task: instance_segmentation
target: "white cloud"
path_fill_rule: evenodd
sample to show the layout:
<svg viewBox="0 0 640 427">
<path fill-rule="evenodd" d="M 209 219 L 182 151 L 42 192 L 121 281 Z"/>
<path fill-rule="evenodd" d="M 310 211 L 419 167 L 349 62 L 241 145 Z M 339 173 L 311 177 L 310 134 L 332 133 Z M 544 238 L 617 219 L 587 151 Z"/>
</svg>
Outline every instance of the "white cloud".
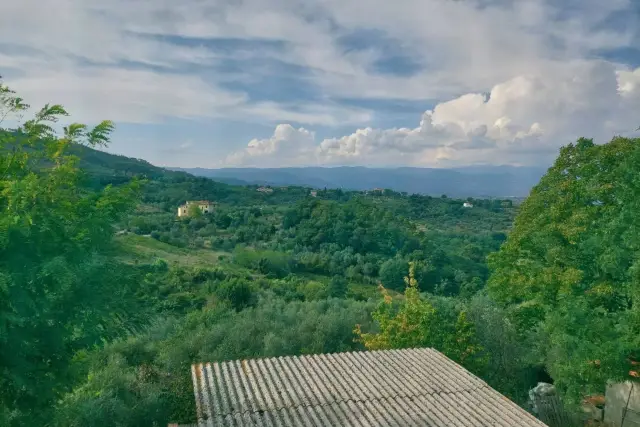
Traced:
<svg viewBox="0 0 640 427">
<path fill-rule="evenodd" d="M 601 50 L 640 46 L 638 22 L 633 20 L 634 0 L 575 0 L 568 3 L 549 0 L 368 0 L 245 0 L 241 2 L 206 0 L 23 0 L 0 2 L 0 72 L 35 107 L 50 101 L 66 105 L 74 120 L 89 122 L 110 118 L 117 122 L 154 123 L 174 118 L 225 120 L 266 123 L 302 123 L 306 127 L 352 125 L 356 132 L 316 141 L 307 130 L 276 128 L 276 134 L 230 156 L 228 163 L 311 164 L 333 163 L 406 164 L 429 165 L 445 162 L 536 162 L 553 155 L 558 147 L 583 134 L 601 139 L 637 126 L 640 115 L 640 72 L 617 63 L 594 60 Z M 372 111 L 340 104 L 342 98 L 412 100 L 438 102 L 413 128 L 377 129 Z M 238 88 L 243 82 L 273 90 L 262 66 L 253 64 L 252 59 L 279 61 L 304 75 L 303 85 L 323 95 L 313 100 L 278 97 L 269 100 Z M 410 76 L 375 73 L 375 62 L 386 58 L 384 49 L 364 39 L 364 49 L 346 49 L 339 40 L 360 30 L 374 30 L 388 39 L 392 52 L 424 66 Z M 211 38 L 274 42 L 277 48 L 266 49 L 248 47 L 211 50 L 206 43 Z M 607 23 L 614 16 L 628 25 Z"/>
<path fill-rule="evenodd" d="M 518 75 L 546 70 L 556 65 L 583 58 L 600 49 L 633 46 L 635 28 L 613 27 L 600 25 L 613 13 L 631 10 L 633 0 L 582 1 L 572 14 L 566 14 L 562 2 L 535 0 L 484 2 L 476 0 L 454 1 L 432 0 L 371 0 L 364 3 L 360 0 L 330 0 L 320 3 L 303 0 L 248 0 L 240 2 L 187 0 L 183 2 L 164 0 L 114 0 L 107 2 L 95 0 L 24 0 L 0 5 L 0 39 L 57 53 L 67 53 L 89 59 L 110 62 L 128 60 L 168 66 L 189 63 L 216 64 L 225 59 L 203 48 L 171 44 L 161 39 L 139 37 L 139 33 L 162 36 L 172 35 L 187 37 L 283 41 L 286 49 L 270 53 L 274 58 L 311 69 L 314 82 L 329 96 L 341 96 L 416 99 L 450 97 L 456 94 L 485 89 Z M 428 68 L 412 77 L 380 76 L 371 72 L 371 64 L 381 56 L 375 49 L 362 52 L 342 49 L 338 42 L 340 36 L 359 29 L 378 29 L 402 46 L 405 51 Z"/>
<path fill-rule="evenodd" d="M 112 67 L 87 69 L 81 74 L 75 74 L 72 69 L 65 67 L 57 70 L 49 68 L 45 74 L 36 73 L 13 79 L 8 83 L 31 105 L 38 108 L 47 103 L 55 102 L 64 105 L 74 121 L 93 123 L 107 118 L 119 123 L 158 123 L 171 118 L 191 119 L 228 118 L 267 122 L 286 120 L 317 125 L 334 125 L 338 123 L 363 123 L 371 120 L 371 113 L 362 109 L 337 106 L 314 105 L 297 107 L 268 102 L 249 103 L 249 96 L 243 93 L 226 91 L 197 76 L 187 76 L 176 73 L 156 73 L 144 70 L 129 70 Z"/>
<path fill-rule="evenodd" d="M 294 108 L 288 107 L 271 102 L 259 102 L 242 108 L 247 115 L 259 117 L 275 122 L 282 121 L 289 121 L 314 125 L 318 125 L 335 126 L 339 124 L 357 124 L 366 123 L 373 119 L 371 112 L 360 108 L 350 107 L 345 107 L 333 104 L 327 105 L 303 104 Z"/>
<path fill-rule="evenodd" d="M 380 165 L 409 164 L 421 166 L 477 162 L 499 164 L 532 164 L 551 161 L 559 147 L 575 140 L 580 136 L 591 137 L 603 143 L 616 133 L 632 131 L 639 124 L 640 68 L 634 71 L 620 70 L 611 64 L 600 62 L 577 62 L 570 67 L 550 76 L 540 75 L 519 76 L 493 87 L 489 95 L 470 93 L 440 104 L 423 114 L 420 124 L 416 128 L 384 129 L 363 128 L 340 138 L 328 138 L 316 143 L 313 157 L 309 155 L 312 136 L 305 130 L 305 144 L 288 143 L 289 138 L 297 139 L 299 135 L 292 133 L 278 133 L 277 144 L 288 150 L 254 150 L 251 161 L 259 164 L 255 157 L 261 157 L 264 162 L 280 161 L 289 164 L 359 164 Z M 273 138 L 262 142 L 273 144 Z"/>
<path fill-rule="evenodd" d="M 175 2 L 71 0 L 25 0 L 18 2 L 0 2 L 0 75 L 7 74 L 7 83 L 36 108 L 46 103 L 61 103 L 73 114 L 73 120 L 93 123 L 106 118 L 119 122 L 136 123 L 152 123 L 171 118 L 227 118 L 265 122 L 287 120 L 313 124 L 333 125 L 341 121 L 364 123 L 372 116 L 365 110 L 324 102 L 301 106 L 294 102 L 286 104 L 270 101 L 253 102 L 243 91 L 226 89 L 222 84 L 229 81 L 239 82 L 255 71 L 249 69 L 243 73 L 221 73 L 206 71 L 203 76 L 190 71 L 195 66 L 211 70 L 225 65 L 229 60 L 246 59 L 265 56 L 261 51 L 217 53 L 203 46 L 171 43 L 165 35 L 201 35 L 205 29 L 215 27 L 216 17 L 207 12 L 214 10 L 201 2 L 191 1 L 184 5 Z M 233 31 L 234 21 L 241 18 L 232 12 L 225 20 L 228 27 L 216 35 L 220 37 L 250 36 L 250 33 Z M 268 15 L 247 15 L 247 20 L 265 20 L 262 25 L 271 26 L 285 21 L 269 22 Z M 160 31 L 153 31 L 157 24 L 170 26 Z M 273 33 L 274 40 L 284 35 Z M 171 32 L 171 26 L 180 29 Z M 11 50 L 2 52 L 8 46 Z"/>
<path fill-rule="evenodd" d="M 314 133 L 302 128 L 296 129 L 288 124 L 281 124 L 276 127 L 272 136 L 267 139 L 254 139 L 250 141 L 245 149 L 232 154 L 226 160 L 227 165 L 238 165 L 260 167 L 285 166 L 288 164 L 300 164 L 306 158 L 313 155 L 314 149 Z"/>
<path fill-rule="evenodd" d="M 110 68 L 87 70 L 82 75 L 75 75 L 67 69 L 49 69 L 46 74 L 31 75 L 12 80 L 11 85 L 35 108 L 53 101 L 63 104 L 76 121 L 94 122 L 106 118 L 118 122 L 141 123 L 158 122 L 170 117 L 185 118 L 209 117 L 222 108 L 233 108 L 245 102 L 245 96 L 217 90 L 198 78 L 185 78 L 176 74 L 159 74 L 147 71 Z M 180 85 L 176 87 L 175 82 L 180 80 Z"/>
<path fill-rule="evenodd" d="M 619 91 L 621 95 L 627 98 L 640 97 L 640 68 L 634 70 L 622 70 L 618 72 Z"/>
</svg>

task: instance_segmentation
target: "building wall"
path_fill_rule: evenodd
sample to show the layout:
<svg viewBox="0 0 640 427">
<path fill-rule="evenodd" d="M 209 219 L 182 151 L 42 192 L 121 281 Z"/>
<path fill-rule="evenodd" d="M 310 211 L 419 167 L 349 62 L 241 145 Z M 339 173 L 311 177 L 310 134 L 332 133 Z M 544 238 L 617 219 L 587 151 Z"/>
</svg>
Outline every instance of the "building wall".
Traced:
<svg viewBox="0 0 640 427">
<path fill-rule="evenodd" d="M 189 206 L 193 204 L 192 202 L 186 202 L 186 204 L 182 206 L 178 207 L 178 217 L 187 216 L 188 212 Z M 204 213 L 209 213 L 213 212 L 213 205 L 211 204 L 199 204 L 198 206 L 200 210 Z"/>
<path fill-rule="evenodd" d="M 640 383 L 625 382 L 621 383 L 611 384 L 606 388 L 604 419 L 607 426 L 616 427 L 640 427 Z M 625 416 L 625 408 L 627 408 Z M 624 415 L 624 424 L 623 420 Z"/>
</svg>

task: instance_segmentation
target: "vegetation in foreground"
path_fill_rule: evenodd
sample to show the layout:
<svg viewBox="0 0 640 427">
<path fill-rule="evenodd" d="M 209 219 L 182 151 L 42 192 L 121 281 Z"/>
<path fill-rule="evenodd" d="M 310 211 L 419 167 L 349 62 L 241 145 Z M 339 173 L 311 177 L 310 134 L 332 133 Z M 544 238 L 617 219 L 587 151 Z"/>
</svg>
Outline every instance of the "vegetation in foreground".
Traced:
<svg viewBox="0 0 640 427">
<path fill-rule="evenodd" d="M 523 405 L 530 387 L 549 374 L 568 402 L 579 402 L 586 394 L 602 393 L 606 380 L 628 378 L 629 363 L 638 357 L 637 271 L 638 201 L 639 140 L 618 138 L 600 147 L 585 139 L 562 149 L 559 158 L 520 208 L 500 200 L 472 200 L 474 208 L 464 209 L 460 200 L 397 193 L 367 194 L 324 189 L 314 197 L 301 187 L 275 188 L 271 194 L 258 193 L 255 187 L 236 187 L 154 167 L 145 162 L 110 155 L 91 149 L 106 144 L 113 125 L 106 121 L 94 129 L 69 124 L 57 137 L 55 120 L 67 114 L 61 106 L 46 106 L 33 118 L 12 129 L 0 129 L 0 204 L 5 214 L 0 217 L 0 388 L 0 425 L 143 426 L 192 421 L 195 415 L 189 367 L 192 362 L 351 350 L 431 346 L 444 352 Z M 216 201 L 215 213 L 176 219 L 175 210 L 185 199 Z M 11 120 L 27 107 L 5 85 L 0 87 L 1 116 Z"/>
</svg>

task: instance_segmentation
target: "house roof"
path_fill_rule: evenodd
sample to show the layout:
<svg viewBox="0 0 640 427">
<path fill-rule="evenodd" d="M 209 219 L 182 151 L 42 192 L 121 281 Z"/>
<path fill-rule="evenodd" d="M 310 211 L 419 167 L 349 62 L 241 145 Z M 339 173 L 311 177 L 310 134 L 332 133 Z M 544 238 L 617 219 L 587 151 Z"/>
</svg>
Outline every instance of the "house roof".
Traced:
<svg viewBox="0 0 640 427">
<path fill-rule="evenodd" d="M 436 426 L 463 426 L 467 427 L 500 426 L 541 427 L 545 425 L 472 374 L 436 350 L 426 348 L 415 349 L 354 352 L 232 361 L 191 365 L 199 426 Z"/>
</svg>

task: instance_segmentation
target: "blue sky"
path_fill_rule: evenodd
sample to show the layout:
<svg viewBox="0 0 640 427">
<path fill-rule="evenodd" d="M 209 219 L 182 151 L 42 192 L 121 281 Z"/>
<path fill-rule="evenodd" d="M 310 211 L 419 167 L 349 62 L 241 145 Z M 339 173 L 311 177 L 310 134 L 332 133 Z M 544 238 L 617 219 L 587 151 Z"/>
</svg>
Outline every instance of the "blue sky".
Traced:
<svg viewBox="0 0 640 427">
<path fill-rule="evenodd" d="M 569 0 L 561 2 L 546 0 L 323 0 L 247 0 L 240 2 L 201 0 L 110 0 L 24 0 L 0 3 L 0 75 L 31 104 L 61 103 L 70 111 L 73 120 L 90 123 L 109 118 L 118 124 L 109 151 L 149 160 L 158 165 L 193 167 L 325 165 L 414 166 L 443 167 L 476 164 L 547 165 L 560 147 L 583 135 L 604 143 L 616 133 L 631 136 L 640 124 L 640 3 L 633 0 Z"/>
</svg>

